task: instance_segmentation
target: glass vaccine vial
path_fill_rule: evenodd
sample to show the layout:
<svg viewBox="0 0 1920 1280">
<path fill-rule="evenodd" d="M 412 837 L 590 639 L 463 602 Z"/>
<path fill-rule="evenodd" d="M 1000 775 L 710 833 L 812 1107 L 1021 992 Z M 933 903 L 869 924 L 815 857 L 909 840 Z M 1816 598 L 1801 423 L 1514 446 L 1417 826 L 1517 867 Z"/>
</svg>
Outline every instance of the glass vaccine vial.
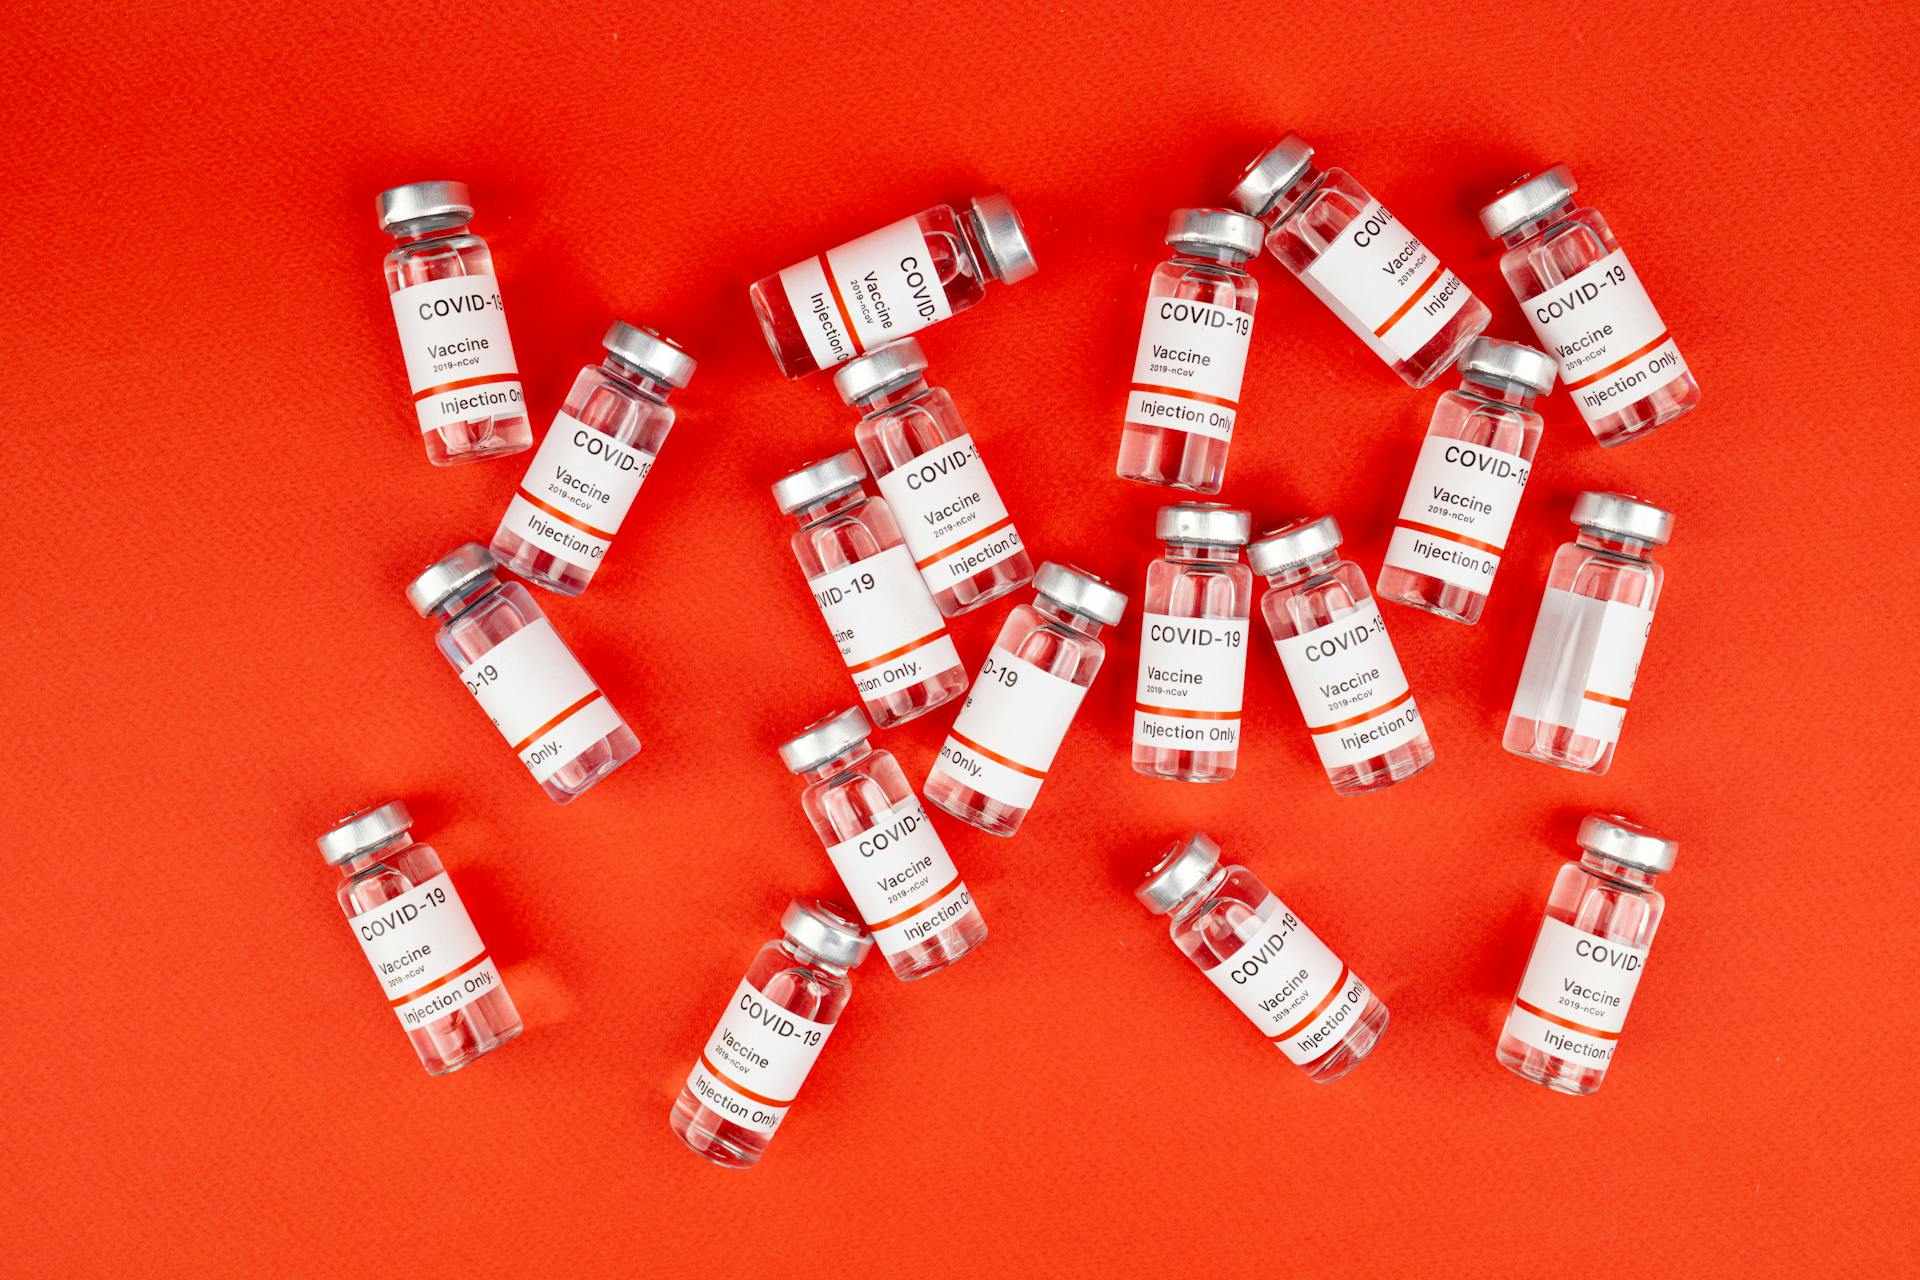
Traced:
<svg viewBox="0 0 1920 1280">
<path fill-rule="evenodd" d="M 671 1110 L 672 1131 L 694 1152 L 723 1167 L 746 1168 L 756 1164 L 788 1111 L 845 1008 L 851 992 L 850 972 L 871 948 L 871 937 L 834 905 L 815 899 L 794 899 L 781 917 L 782 937 L 762 946 L 733 995 Z"/>
<path fill-rule="evenodd" d="M 1052 761 L 1106 654 L 1098 632 L 1119 622 L 1127 597 L 1094 575 L 1078 569 L 1047 562 L 1035 573 L 1035 600 L 1012 608 L 922 789 L 927 800 L 949 814 L 995 836 L 1013 836 L 1032 807 Z"/>
<path fill-rule="evenodd" d="M 1452 366 L 1468 341 L 1483 331 L 1492 318 L 1488 308 L 1374 197 L 1340 168 L 1321 170 L 1312 165 L 1313 148 L 1295 134 L 1290 134 L 1249 166 L 1230 195 L 1233 205 L 1267 224 L 1266 248 L 1410 386 L 1425 386 Z"/>
<path fill-rule="evenodd" d="M 982 301 L 988 279 L 1013 284 L 1034 275 L 1037 265 L 1019 217 L 1004 193 L 977 196 L 965 213 L 945 204 L 892 224 L 755 282 L 748 291 L 764 336 L 783 374 L 792 378 L 835 366 L 888 342 L 922 330 Z"/>
<path fill-rule="evenodd" d="M 1584 819 L 1577 834 L 1582 857 L 1563 866 L 1556 877 L 1537 938 L 1497 1046 L 1498 1062 L 1522 1077 L 1564 1093 L 1583 1095 L 1597 1091 L 1609 1066 L 1664 909 L 1664 897 L 1652 887 L 1656 877 L 1672 870 L 1678 843 L 1616 815 L 1591 814 Z"/>
<path fill-rule="evenodd" d="M 435 849 L 410 837 L 411 816 L 405 804 L 395 801 L 353 813 L 317 839 L 324 861 L 342 871 L 336 897 L 393 1010 L 429 1075 L 441 1075 L 458 1069 L 516 1037 L 524 1026 L 497 971 Z"/>
<path fill-rule="evenodd" d="M 606 359 L 582 369 L 507 508 L 489 547 L 498 562 L 526 579 L 562 595 L 577 596 L 585 590 L 633 504 L 673 424 L 675 414 L 666 399 L 689 382 L 696 362 L 675 344 L 652 331 L 615 320 L 603 340 Z"/>
<path fill-rule="evenodd" d="M 473 211 L 467 185 L 449 180 L 408 184 L 382 192 L 377 199 L 378 225 L 398 243 L 385 257 L 384 270 L 417 417 L 430 463 L 447 466 L 517 453 L 530 447 L 532 434 L 490 251 L 485 241 L 468 230 Z"/>
<path fill-rule="evenodd" d="M 864 413 L 856 429 L 856 445 L 881 494 L 898 521 L 908 550 L 942 615 L 950 617 L 965 613 L 1030 581 L 1034 566 L 969 432 L 946 390 L 929 386 L 923 375 L 928 364 L 917 340 L 905 337 L 842 365 L 833 381 L 843 400 Z"/>
<path fill-rule="evenodd" d="M 1254 575 L 1241 558 L 1250 533 L 1250 513 L 1215 504 L 1195 502 L 1163 506 L 1156 517 L 1156 534 L 1165 544 L 1165 554 L 1148 565 L 1133 723 L 1132 763 L 1136 773 L 1188 782 L 1213 782 L 1231 779 L 1236 767 Z"/>
<path fill-rule="evenodd" d="M 422 617 L 439 617 L 436 645 L 458 672 L 464 685 L 548 796 L 558 804 L 569 803 L 641 751 L 639 740 L 555 631 L 528 590 L 518 582 L 498 579 L 492 554 L 471 541 L 438 560 L 407 587 L 408 599 Z"/>
<path fill-rule="evenodd" d="M 1210 495 L 1220 490 L 1235 422 L 1258 293 L 1258 284 L 1244 269 L 1246 261 L 1259 253 L 1264 226 L 1246 215 L 1219 209 L 1182 209 L 1172 214 L 1165 242 L 1177 252 L 1153 271 L 1129 392 L 1116 473 L 1124 479 L 1179 487 Z"/>
<path fill-rule="evenodd" d="M 976 948 L 988 936 L 984 920 L 920 802 L 891 752 L 869 746 L 870 723 L 858 707 L 813 723 L 779 748 L 783 763 L 807 782 L 801 805 L 879 950 L 897 977 L 906 982 L 936 973 Z"/>
<path fill-rule="evenodd" d="M 1433 764 L 1434 752 L 1380 612 L 1357 565 L 1337 555 L 1343 536 L 1334 518 L 1299 519 L 1252 542 L 1247 553 L 1252 569 L 1269 580 L 1260 605 L 1320 760 L 1336 793 L 1357 794 L 1384 788 L 1411 777 Z"/>
<path fill-rule="evenodd" d="M 773 484 L 773 495 L 781 510 L 800 521 L 791 547 L 874 725 L 885 729 L 908 721 L 958 696 L 967 686 L 966 670 L 885 501 L 869 497 L 861 484 L 867 472 L 856 454 L 849 450 L 804 467 Z"/>
<path fill-rule="evenodd" d="M 1388 1008 L 1342 960 L 1245 866 L 1220 866 L 1220 847 L 1202 832 L 1180 838 L 1164 852 L 1135 894 L 1153 915 L 1170 915 L 1169 930 L 1176 947 L 1287 1057 L 1316 1083 L 1330 1083 L 1348 1073 L 1372 1051 L 1389 1022 Z"/>
<path fill-rule="evenodd" d="M 1475 338 L 1460 359 L 1461 388 L 1444 393 L 1437 402 L 1377 582 L 1379 596 L 1471 625 L 1482 615 L 1541 438 L 1543 423 L 1532 402 L 1551 389 L 1556 371 L 1553 359 L 1531 347 L 1497 339 Z"/>
<path fill-rule="evenodd" d="M 1611 765 L 1665 576 L 1651 553 L 1671 539 L 1673 514 L 1627 494 L 1587 491 L 1576 498 L 1571 515 L 1579 534 L 1557 550 L 1504 733 L 1503 746 L 1513 754 L 1585 773 L 1603 775 Z"/>
<path fill-rule="evenodd" d="M 1600 445 L 1614 446 L 1645 435 L 1697 407 L 1702 395 L 1675 343 L 1606 222 L 1595 210 L 1574 205 L 1577 184 L 1563 163 L 1512 184 L 1479 212 L 1483 228 L 1504 247 L 1499 266 L 1544 348 L 1558 359 L 1562 380 Z"/>
</svg>

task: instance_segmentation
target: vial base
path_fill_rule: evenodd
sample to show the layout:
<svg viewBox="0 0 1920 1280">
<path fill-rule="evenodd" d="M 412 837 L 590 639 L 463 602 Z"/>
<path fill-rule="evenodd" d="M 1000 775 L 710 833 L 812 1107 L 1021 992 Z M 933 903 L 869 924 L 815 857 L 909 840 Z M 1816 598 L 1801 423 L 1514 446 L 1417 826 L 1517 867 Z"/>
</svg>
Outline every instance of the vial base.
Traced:
<svg viewBox="0 0 1920 1280">
<path fill-rule="evenodd" d="M 1610 766 L 1617 744 L 1581 735 L 1566 727 L 1510 715 L 1503 737 L 1503 745 L 1507 751 L 1522 757 L 1574 771 L 1598 776 L 1606 773 Z"/>
<path fill-rule="evenodd" d="M 694 1153 L 723 1168 L 743 1169 L 752 1167 L 763 1155 L 772 1135 L 739 1125 L 701 1103 L 684 1085 L 669 1116 L 674 1134 Z"/>
<path fill-rule="evenodd" d="M 912 686 L 871 698 L 863 697 L 864 706 L 874 726 L 880 729 L 890 728 L 910 721 L 952 700 L 964 692 L 969 681 L 964 667 L 956 666 Z"/>
<path fill-rule="evenodd" d="M 923 788 L 923 799 L 949 815 L 989 834 L 1005 837 L 1015 834 L 1030 810 L 1005 804 L 949 777 L 937 768 L 929 776 Z"/>
<path fill-rule="evenodd" d="M 576 597 L 583 593 L 593 577 L 594 569 L 572 563 L 502 527 L 494 534 L 489 549 L 499 563 L 520 577 L 540 587 L 564 596 Z"/>
<path fill-rule="evenodd" d="M 903 951 L 885 957 L 896 977 L 902 981 L 913 981 L 930 976 L 953 964 L 979 946 L 986 939 L 988 931 L 983 918 L 976 907 L 970 907 L 966 914 L 935 935 Z"/>
<path fill-rule="evenodd" d="M 954 617 L 978 608 L 1026 584 L 1033 577 L 1034 567 L 1029 555 L 1023 550 L 967 578 L 937 590 L 929 583 L 929 588 L 936 606 L 943 617 Z"/>
<path fill-rule="evenodd" d="M 1641 400 L 1588 425 L 1601 447 L 1613 447 L 1639 439 L 1688 412 L 1700 403 L 1701 395 L 1699 386 L 1690 373 L 1683 373 Z"/>
<path fill-rule="evenodd" d="M 458 1010 L 408 1033 L 427 1073 L 435 1077 L 453 1072 L 514 1039 L 523 1029 L 523 1023 L 505 990 L 497 988 L 469 1002 Z"/>
<path fill-rule="evenodd" d="M 1390 367 L 1412 387 L 1421 389 L 1454 368 L 1465 347 L 1488 327 L 1492 318 L 1490 310 L 1475 297 L 1469 297 L 1455 317 L 1445 325 L 1417 351 L 1404 360 L 1389 361 Z"/>
<path fill-rule="evenodd" d="M 1132 761 L 1134 770 L 1142 775 L 1168 780 L 1198 783 L 1223 782 L 1233 777 L 1237 766 L 1237 750 L 1206 751 L 1177 749 L 1136 744 L 1133 748 Z"/>
<path fill-rule="evenodd" d="M 433 465 L 447 467 L 517 454 L 531 447 L 533 439 L 530 423 L 524 414 L 490 417 L 449 424 L 422 433 L 428 459 Z"/>
<path fill-rule="evenodd" d="M 1377 576 L 1375 594 L 1379 597 L 1469 625 L 1475 625 L 1484 611 L 1488 596 L 1426 574 L 1384 565 Z"/>
<path fill-rule="evenodd" d="M 631 728 L 623 725 L 589 747 L 556 771 L 539 785 L 556 804 L 567 805 L 641 752 L 641 743 Z"/>
<path fill-rule="evenodd" d="M 1527 1045 L 1516 1037 L 1503 1034 L 1497 1046 L 1496 1056 L 1501 1065 L 1523 1078 L 1562 1093 L 1583 1096 L 1596 1092 L 1604 1078 L 1605 1070 L 1565 1059 Z"/>
<path fill-rule="evenodd" d="M 1375 1048 L 1389 1021 L 1389 1009 L 1378 996 L 1369 991 L 1368 1003 L 1354 1026 L 1333 1050 L 1302 1067 L 1311 1081 L 1318 1084 L 1330 1083 L 1343 1077 L 1361 1063 Z"/>
<path fill-rule="evenodd" d="M 1208 495 L 1218 493 L 1223 482 L 1229 442 L 1172 428 L 1128 423 L 1123 428 L 1116 473 L 1121 478 L 1142 483 L 1170 486 Z"/>
<path fill-rule="evenodd" d="M 1414 741 L 1358 763 L 1334 768 L 1327 772 L 1335 793 L 1345 795 L 1356 795 L 1384 789 L 1415 776 L 1434 762 L 1435 754 L 1431 742 L 1424 735 Z"/>
</svg>

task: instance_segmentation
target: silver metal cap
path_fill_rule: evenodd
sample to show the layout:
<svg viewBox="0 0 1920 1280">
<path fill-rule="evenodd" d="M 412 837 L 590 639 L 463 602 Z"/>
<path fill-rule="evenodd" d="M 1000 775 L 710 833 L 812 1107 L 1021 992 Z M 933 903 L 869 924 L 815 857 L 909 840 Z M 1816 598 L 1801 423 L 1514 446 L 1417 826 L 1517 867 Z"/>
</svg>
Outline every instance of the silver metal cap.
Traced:
<svg viewBox="0 0 1920 1280">
<path fill-rule="evenodd" d="M 615 319 L 603 339 L 603 347 L 624 362 L 635 367 L 655 380 L 677 389 L 686 387 L 695 369 L 697 363 L 678 345 L 651 329 L 633 325 Z"/>
<path fill-rule="evenodd" d="M 1126 603 L 1125 594 L 1113 588 L 1097 576 L 1073 567 L 1045 561 L 1032 579 L 1036 592 L 1071 611 L 1089 617 L 1106 625 L 1118 624 Z"/>
<path fill-rule="evenodd" d="M 1582 820 L 1577 837 L 1578 846 L 1607 858 L 1657 875 L 1669 872 L 1675 864 L 1678 842 L 1618 815 L 1590 814 Z"/>
<path fill-rule="evenodd" d="M 852 747 L 867 740 L 872 732 L 869 720 L 861 708 L 853 707 L 814 722 L 778 748 L 781 759 L 791 772 L 803 773 L 843 753 Z"/>
<path fill-rule="evenodd" d="M 1543 395 L 1552 390 L 1558 366 L 1552 357 L 1526 344 L 1493 338 L 1480 337 L 1470 341 L 1457 363 L 1462 375 L 1518 386 Z"/>
<path fill-rule="evenodd" d="M 392 801 L 350 814 L 317 839 L 316 843 L 328 865 L 340 865 L 407 832 L 412 823 L 410 812 L 404 802 Z"/>
<path fill-rule="evenodd" d="M 1513 229 L 1548 212 L 1572 196 L 1578 186 L 1566 164 L 1556 164 L 1542 172 L 1517 178 L 1480 209 L 1479 217 L 1484 230 L 1493 238 L 1500 238 Z"/>
<path fill-rule="evenodd" d="M 811 463 L 775 482 L 772 487 L 772 493 L 781 511 L 789 515 L 828 496 L 859 485 L 869 473 L 855 450 L 847 450 L 823 460 Z"/>
<path fill-rule="evenodd" d="M 1248 562 L 1255 572 L 1265 576 L 1271 576 L 1291 567 L 1320 557 L 1338 548 L 1344 539 L 1336 521 L 1331 515 L 1317 518 L 1299 518 L 1267 533 L 1248 546 Z"/>
<path fill-rule="evenodd" d="M 834 385 L 845 403 L 852 405 L 860 404 L 894 387 L 919 377 L 927 367 L 927 360 L 918 341 L 909 336 L 876 348 L 840 366 L 834 377 Z"/>
<path fill-rule="evenodd" d="M 383 191 L 375 198 L 380 230 L 391 233 L 402 224 L 422 218 L 458 214 L 464 220 L 472 218 L 473 208 L 467 184 L 457 181 L 442 180 L 411 183 Z"/>
<path fill-rule="evenodd" d="M 1257 217 L 1267 212 L 1279 198 L 1300 176 L 1310 163 L 1315 150 L 1295 133 L 1289 133 L 1277 144 L 1250 164 L 1230 193 L 1229 200 L 1238 210 Z"/>
<path fill-rule="evenodd" d="M 1202 886 L 1219 866 L 1220 847 L 1204 833 L 1194 832 L 1176 840 L 1161 856 L 1136 891 L 1136 898 L 1154 915 L 1164 915 Z"/>
<path fill-rule="evenodd" d="M 1267 229 L 1258 219 L 1220 208 L 1177 209 L 1170 217 L 1165 243 L 1176 248 L 1197 248 L 1224 251 L 1243 260 L 1258 255 Z"/>
<path fill-rule="evenodd" d="M 408 600 L 422 617 L 428 617 L 446 600 L 463 593 L 479 578 L 492 576 L 498 564 L 487 548 L 476 542 L 467 542 L 439 559 L 412 581 L 406 590 Z"/>
<path fill-rule="evenodd" d="M 831 964 L 846 968 L 855 967 L 864 959 L 873 944 L 870 934 L 847 913 L 836 905 L 817 898 L 795 898 L 784 911 L 781 922 L 782 931 L 789 942 Z"/>
<path fill-rule="evenodd" d="M 1571 519 L 1576 526 L 1624 536 L 1657 546 L 1663 546 L 1670 540 L 1674 519 L 1672 513 L 1630 495 L 1614 492 L 1586 491 L 1579 494 L 1573 503 Z"/>
<path fill-rule="evenodd" d="M 1156 537 L 1165 541 L 1233 547 L 1245 547 L 1250 535 L 1251 519 L 1249 511 L 1230 508 L 1223 504 L 1207 502 L 1184 502 L 1160 507 L 1155 520 Z"/>
<path fill-rule="evenodd" d="M 1017 283 L 1037 273 L 1037 263 L 1019 217 L 1005 193 L 996 192 L 974 198 L 971 203 L 972 225 L 986 260 L 985 265 L 1001 283 Z"/>
</svg>

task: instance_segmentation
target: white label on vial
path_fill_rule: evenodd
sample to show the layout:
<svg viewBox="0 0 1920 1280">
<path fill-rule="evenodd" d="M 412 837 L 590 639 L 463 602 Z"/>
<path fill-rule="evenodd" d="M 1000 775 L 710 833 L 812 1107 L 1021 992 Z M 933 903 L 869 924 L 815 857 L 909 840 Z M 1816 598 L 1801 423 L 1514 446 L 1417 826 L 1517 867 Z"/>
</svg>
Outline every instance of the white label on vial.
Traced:
<svg viewBox="0 0 1920 1280">
<path fill-rule="evenodd" d="M 1420 737 L 1424 730 L 1407 681 L 1390 640 L 1378 604 L 1370 599 L 1335 620 L 1305 633 L 1275 642 L 1279 655 L 1324 767 L 1330 769 L 1359 763 Z"/>
<path fill-rule="evenodd" d="M 1021 809 L 1030 809 L 1087 689 L 1048 672 L 997 645 L 990 651 L 934 767 L 949 777 L 997 801 Z"/>
<path fill-rule="evenodd" d="M 1601 600 L 1556 588 L 1547 589 L 1526 656 L 1513 705 L 1513 715 L 1573 730 L 1580 736 L 1611 744 L 1617 742 L 1654 615 L 1652 610 L 1621 602 Z"/>
<path fill-rule="evenodd" d="M 909 217 L 780 272 L 780 282 L 818 367 L 830 368 L 872 348 L 916 332 L 951 315 L 951 308 L 917 219 Z"/>
<path fill-rule="evenodd" d="M 1248 623 L 1245 619 L 1185 618 L 1162 614 L 1144 615 L 1137 682 L 1133 737 L 1134 745 L 1198 751 L 1237 750 L 1243 699 Z"/>
<path fill-rule="evenodd" d="M 941 592 L 1021 550 L 1021 540 L 969 434 L 961 434 L 889 472 L 877 481 L 881 495 L 895 514 L 908 549 L 930 591 Z"/>
<path fill-rule="evenodd" d="M 632 448 L 562 412 L 547 433 L 505 515 L 502 527 L 565 561 L 590 568 L 597 566 L 632 505 L 654 461 L 654 455 Z"/>
<path fill-rule="evenodd" d="M 435 280 L 403 288 L 390 296 L 421 432 L 433 431 L 452 423 L 524 414 L 524 399 L 496 278 L 489 275 L 474 275 Z"/>
<path fill-rule="evenodd" d="M 958 653 L 905 545 L 897 545 L 872 556 L 809 579 L 809 585 L 863 699 L 870 702 L 898 688 L 912 687 L 937 674 L 961 665 Z"/>
<path fill-rule="evenodd" d="M 1535 1049 L 1594 1068 L 1604 1068 L 1610 1061 L 1645 964 L 1648 950 L 1586 932 L 1549 915 L 1544 920 L 1504 1030 Z"/>
<path fill-rule="evenodd" d="M 400 895 L 349 918 L 349 922 L 398 1019 L 410 1031 L 443 1017 L 500 984 L 479 936 L 448 875 L 443 871 Z"/>
<path fill-rule="evenodd" d="M 1583 271 L 1522 304 L 1542 345 L 1558 359 L 1563 382 L 1590 425 L 1647 397 L 1687 371 L 1686 364 L 1623 251 L 1617 249 Z"/>
<path fill-rule="evenodd" d="M 1397 363 L 1413 356 L 1473 297 L 1462 281 L 1375 200 L 1371 200 L 1328 247 L 1302 274 L 1302 280 L 1388 363 Z"/>
<path fill-rule="evenodd" d="M 1232 955 L 1205 973 L 1215 986 L 1296 1065 L 1306 1065 L 1320 1058 L 1337 1045 L 1367 1006 L 1371 992 L 1345 965 L 1278 897 L 1269 893 L 1254 916 L 1241 927 L 1243 943 Z"/>
<path fill-rule="evenodd" d="M 918 798 L 910 797 L 875 817 L 872 827 L 854 837 L 828 847 L 829 856 L 882 954 L 889 957 L 909 949 L 933 935 L 972 904 L 969 894 Z"/>
<path fill-rule="evenodd" d="M 625 723 L 543 617 L 522 628 L 461 670 L 462 681 L 537 781 L 541 782 Z"/>
<path fill-rule="evenodd" d="M 1484 594 L 1490 590 L 1531 466 L 1517 455 L 1451 438 L 1430 436 L 1425 439 L 1384 562 L 1388 566 L 1433 577 L 1449 584 Z"/>
<path fill-rule="evenodd" d="M 688 1079 L 688 1088 L 701 1103 L 740 1125 L 768 1135 L 776 1130 L 813 1066 L 832 1027 L 808 1019 L 780 1007 L 743 979 Z"/>
<path fill-rule="evenodd" d="M 1231 440 L 1250 339 L 1253 318 L 1245 312 L 1196 301 L 1159 296 L 1150 298 L 1136 356 L 1125 421 L 1134 424 L 1171 428 L 1224 441 Z"/>
</svg>

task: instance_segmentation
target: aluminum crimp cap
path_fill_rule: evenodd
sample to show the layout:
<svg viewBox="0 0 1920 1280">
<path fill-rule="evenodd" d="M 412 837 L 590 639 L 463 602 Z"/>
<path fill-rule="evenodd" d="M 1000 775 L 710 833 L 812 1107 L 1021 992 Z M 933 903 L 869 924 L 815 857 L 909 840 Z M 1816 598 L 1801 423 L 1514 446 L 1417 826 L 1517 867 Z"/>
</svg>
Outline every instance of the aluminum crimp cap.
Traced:
<svg viewBox="0 0 1920 1280">
<path fill-rule="evenodd" d="M 1552 357 L 1526 344 L 1494 338 L 1478 337 L 1467 344 L 1457 364 L 1462 375 L 1514 385 L 1543 395 L 1551 391 L 1557 375 L 1557 364 Z"/>
<path fill-rule="evenodd" d="M 1589 814 L 1582 820 L 1577 837 L 1578 846 L 1609 859 L 1658 875 L 1672 871 L 1677 855 L 1678 842 L 1618 815 Z"/>
<path fill-rule="evenodd" d="M 350 814 L 317 839 L 316 843 L 328 865 L 337 866 L 408 831 L 412 823 L 410 812 L 404 802 L 392 801 Z"/>
<path fill-rule="evenodd" d="M 847 450 L 823 460 L 814 462 L 776 481 L 771 488 L 776 502 L 783 513 L 792 514 L 829 496 L 860 484 L 869 473 L 855 450 Z"/>
<path fill-rule="evenodd" d="M 1670 541 L 1674 520 L 1672 513 L 1631 495 L 1602 491 L 1584 491 L 1578 495 L 1573 504 L 1571 518 L 1576 526 L 1624 536 L 1655 546 L 1663 546 Z"/>
<path fill-rule="evenodd" d="M 1194 208 L 1175 210 L 1169 220 L 1166 243 L 1177 248 L 1193 247 L 1226 252 L 1243 260 L 1258 255 L 1267 229 L 1258 220 L 1241 213 L 1216 208 Z"/>
<path fill-rule="evenodd" d="M 1249 164 L 1229 196 L 1230 203 L 1243 212 L 1256 217 L 1265 214 L 1309 166 L 1315 150 L 1295 133 L 1289 133 L 1280 142 Z"/>
<path fill-rule="evenodd" d="M 449 598 L 461 594 L 479 578 L 492 576 L 498 564 L 485 546 L 470 541 L 443 556 L 412 581 L 406 589 L 407 598 L 422 618 L 428 617 Z"/>
<path fill-rule="evenodd" d="M 1219 866 L 1220 848 L 1207 834 L 1196 831 L 1178 839 L 1164 852 L 1136 891 L 1136 897 L 1154 916 L 1167 913 L 1201 887 Z"/>
<path fill-rule="evenodd" d="M 1271 576 L 1291 567 L 1319 558 L 1338 548 L 1344 539 L 1333 516 L 1297 519 L 1265 534 L 1248 546 L 1248 562 L 1255 572 L 1265 576 Z"/>
<path fill-rule="evenodd" d="M 651 329 L 615 319 L 603 339 L 603 347 L 610 353 L 654 379 L 676 389 L 686 387 L 696 367 L 694 359 L 675 343 Z"/>
<path fill-rule="evenodd" d="M 927 360 L 918 341 L 909 336 L 876 348 L 842 365 L 834 376 L 834 385 L 844 402 L 850 405 L 861 404 L 883 392 L 920 376 L 927 367 Z"/>
<path fill-rule="evenodd" d="M 872 945 L 871 935 L 838 906 L 816 898 L 796 898 L 786 907 L 781 920 L 781 930 L 789 942 L 831 964 L 849 969 L 855 967 L 865 958 Z"/>
<path fill-rule="evenodd" d="M 1478 216 L 1488 236 L 1498 239 L 1517 227 L 1543 215 L 1569 199 L 1578 187 L 1567 165 L 1561 162 L 1537 174 L 1524 176 L 1512 182 L 1481 208 Z"/>
<path fill-rule="evenodd" d="M 777 749 L 783 762 L 793 774 L 803 773 L 836 757 L 869 738 L 872 729 L 869 721 L 861 707 L 853 707 L 814 722 Z"/>
<path fill-rule="evenodd" d="M 473 209 L 467 184 L 458 181 L 440 180 L 411 183 L 382 191 L 375 199 L 380 230 L 395 235 L 395 229 L 403 224 L 423 218 L 459 214 L 463 222 L 472 217 Z"/>
<path fill-rule="evenodd" d="M 1251 517 L 1248 511 L 1210 502 L 1182 502 L 1161 507 L 1156 515 L 1155 528 L 1156 536 L 1163 541 L 1243 548 L 1250 538 Z"/>
<path fill-rule="evenodd" d="M 990 272 L 1003 283 L 1010 284 L 1025 280 L 1037 272 L 1037 263 L 1020 218 L 1005 193 L 995 192 L 973 198 L 971 203 L 970 220 Z"/>
<path fill-rule="evenodd" d="M 1122 616 L 1127 597 L 1095 575 L 1073 567 L 1045 561 L 1032 579 L 1036 592 L 1070 611 L 1089 617 L 1106 625 L 1116 625 Z"/>
</svg>

